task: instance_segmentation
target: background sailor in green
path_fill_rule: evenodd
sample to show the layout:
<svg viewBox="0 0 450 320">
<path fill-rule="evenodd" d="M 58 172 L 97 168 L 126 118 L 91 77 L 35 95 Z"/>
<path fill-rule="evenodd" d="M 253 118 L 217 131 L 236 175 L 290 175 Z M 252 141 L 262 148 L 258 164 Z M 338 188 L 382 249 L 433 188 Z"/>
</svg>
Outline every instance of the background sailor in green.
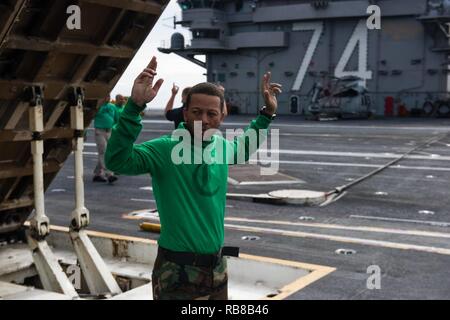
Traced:
<svg viewBox="0 0 450 320">
<path fill-rule="evenodd" d="M 162 78 L 154 83 L 157 64 L 154 56 L 150 63 L 134 82 L 131 96 L 121 115 L 118 123 L 114 128 L 107 149 L 105 157 L 107 167 L 115 172 L 129 175 L 150 174 L 161 223 L 161 234 L 158 245 L 178 257 L 180 252 L 199 255 L 217 255 L 223 245 L 224 237 L 224 221 L 228 168 L 227 162 L 209 164 L 183 163 L 175 164 L 172 158 L 172 150 L 180 144 L 179 140 L 169 135 L 139 144 L 134 144 L 142 128 L 140 113 L 157 94 L 163 82 Z M 227 273 L 225 259 L 218 259 L 218 264 L 207 267 L 177 263 L 159 254 L 153 272 L 154 297 L 176 299 L 217 298 L 226 299 Z M 241 137 L 228 141 L 217 135 L 208 137 L 198 145 L 194 139 L 203 139 L 194 135 L 196 120 L 200 125 L 200 132 L 205 134 L 209 133 L 208 129 L 215 129 L 219 127 L 224 117 L 224 101 L 223 94 L 214 84 L 203 83 L 191 88 L 184 113 L 185 122 L 180 124 L 180 129 L 186 128 L 193 138 L 182 143 L 192 144 L 193 155 L 212 145 L 213 149 L 222 146 L 224 150 L 235 152 L 243 150 L 256 150 L 256 148 L 241 148 L 248 143 Z M 267 129 L 277 106 L 276 94 L 281 92 L 281 85 L 270 83 L 270 74 L 265 74 L 262 87 L 266 104 L 265 115 L 261 115 L 251 122 L 247 130 L 252 129 L 258 132 Z M 200 275 L 206 272 L 212 281 L 195 280 L 203 277 L 188 276 L 194 274 Z M 234 155 L 226 155 L 226 159 L 234 158 Z M 249 159 L 250 154 L 246 154 L 244 158 Z M 224 291 L 217 295 L 219 289 Z"/>
<path fill-rule="evenodd" d="M 115 112 L 115 117 L 114 119 L 116 124 L 118 121 L 119 117 L 123 110 L 124 106 L 126 102 L 126 98 L 123 95 L 119 94 L 115 96 L 115 103 L 114 103 L 116 114 Z"/>
<path fill-rule="evenodd" d="M 97 112 L 94 119 L 94 127 L 97 129 L 112 129 L 113 125 L 115 124 L 114 120 L 116 115 L 116 108 L 114 104 L 110 102 L 110 96 L 106 96 L 108 97 L 105 97 L 104 102 L 100 107 Z"/>
<path fill-rule="evenodd" d="M 116 113 L 116 106 L 110 102 L 110 96 L 108 95 L 105 99 L 103 104 L 100 107 L 96 115 L 94 120 L 95 134 L 95 139 L 97 147 L 98 153 L 98 159 L 97 164 L 94 170 L 93 182 L 103 182 L 116 180 L 115 176 L 111 171 L 107 170 L 105 165 L 104 158 L 105 153 L 108 141 L 110 137 L 112 128 L 115 123 Z"/>
</svg>

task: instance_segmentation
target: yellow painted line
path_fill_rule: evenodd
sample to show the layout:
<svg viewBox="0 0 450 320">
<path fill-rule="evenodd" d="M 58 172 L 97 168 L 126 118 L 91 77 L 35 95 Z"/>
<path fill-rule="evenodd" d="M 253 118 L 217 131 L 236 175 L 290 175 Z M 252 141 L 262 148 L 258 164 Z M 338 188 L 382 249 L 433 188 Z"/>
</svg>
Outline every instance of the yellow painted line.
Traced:
<svg viewBox="0 0 450 320">
<path fill-rule="evenodd" d="M 415 245 L 409 244 L 367 239 L 348 237 L 320 234 L 292 231 L 278 229 L 274 229 L 227 224 L 225 226 L 232 229 L 249 232 L 260 233 L 266 233 L 284 236 L 307 238 L 312 238 L 332 241 L 365 245 L 395 249 L 410 250 L 447 255 L 450 255 L 450 249 L 437 247 L 432 247 Z"/>
<path fill-rule="evenodd" d="M 272 298 L 266 298 L 269 300 L 282 300 L 293 294 L 324 277 L 330 273 L 336 270 L 335 268 L 326 267 L 322 267 L 323 269 L 327 268 L 327 270 L 315 270 L 310 273 L 309 274 L 298 279 L 292 283 L 283 287 L 280 291 L 280 293 Z"/>
<path fill-rule="evenodd" d="M 304 288 L 309 285 L 336 270 L 336 268 L 325 266 L 305 263 L 289 260 L 284 260 L 275 258 L 251 255 L 249 254 L 241 253 L 239 259 L 245 259 L 259 262 L 275 264 L 302 269 L 310 271 L 310 273 L 301 277 L 279 289 L 279 293 L 273 297 L 269 298 L 264 297 L 261 299 L 274 300 L 281 300 Z M 133 237 L 101 232 L 88 230 L 87 232 L 89 236 L 103 238 L 113 240 L 117 240 L 157 245 L 157 241 L 143 238 Z M 51 225 L 50 230 L 68 233 L 70 228 L 64 227 Z"/>
<path fill-rule="evenodd" d="M 263 300 L 281 300 L 286 298 L 296 292 L 302 289 L 316 281 L 324 277 L 332 272 L 336 270 L 336 268 L 325 266 L 320 265 L 310 264 L 287 260 L 257 256 L 246 254 L 240 254 L 240 258 L 266 263 L 276 264 L 298 268 L 312 271 L 306 275 L 301 277 L 279 289 L 279 293 L 273 297 L 269 298 L 264 296 Z"/>
<path fill-rule="evenodd" d="M 157 245 L 157 241 L 149 239 L 134 237 L 108 233 L 89 230 L 86 231 L 89 236 L 109 239 L 116 240 L 134 242 L 138 242 L 150 244 L 155 245 Z M 69 232 L 69 228 L 68 227 L 64 227 L 51 225 L 49 230 L 51 230 L 68 233 Z"/>
<path fill-rule="evenodd" d="M 279 225 L 300 226 L 315 228 L 335 229 L 340 230 L 345 230 L 358 231 L 380 233 L 386 233 L 408 235 L 420 236 L 429 237 L 446 238 L 450 238 L 450 233 L 431 232 L 416 230 L 404 230 L 400 229 L 380 228 L 375 227 L 353 226 L 347 226 L 330 224 L 312 223 L 305 223 L 293 222 L 274 220 L 266 220 L 250 219 L 233 217 L 229 217 L 224 220 L 230 221 L 241 222 L 258 223 Z"/>
<path fill-rule="evenodd" d="M 145 220 L 149 219 L 147 217 L 137 216 L 132 216 L 128 214 L 123 214 L 122 217 L 123 219 L 134 220 Z"/>
</svg>

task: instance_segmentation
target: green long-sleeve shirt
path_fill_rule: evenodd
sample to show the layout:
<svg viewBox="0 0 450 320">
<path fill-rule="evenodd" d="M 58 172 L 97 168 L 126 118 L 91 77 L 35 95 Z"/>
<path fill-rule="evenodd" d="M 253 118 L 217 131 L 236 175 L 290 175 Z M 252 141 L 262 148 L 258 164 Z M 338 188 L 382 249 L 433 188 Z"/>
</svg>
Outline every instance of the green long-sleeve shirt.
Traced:
<svg viewBox="0 0 450 320">
<path fill-rule="evenodd" d="M 262 139 L 257 144 L 252 146 L 248 145 L 249 140 L 242 136 L 237 137 L 233 141 L 229 141 L 218 135 L 214 135 L 210 142 L 204 142 L 199 146 L 185 139 L 181 141 L 168 135 L 139 144 L 134 144 L 142 128 L 140 114 L 140 109 L 130 98 L 122 113 L 118 123 L 114 128 L 106 150 L 105 159 L 107 168 L 114 172 L 126 175 L 136 175 L 149 173 L 152 177 L 153 190 L 160 218 L 161 230 L 159 245 L 172 251 L 192 252 L 206 254 L 218 252 L 224 241 L 224 219 L 227 187 L 228 165 L 239 152 L 245 151 L 245 161 L 256 150 Z M 215 156 L 219 159 L 220 150 L 224 151 L 222 161 L 210 164 L 196 164 L 192 160 L 189 165 L 173 159 L 173 153 L 195 160 L 195 155 L 206 153 Z M 258 116 L 245 131 L 251 128 L 265 137 L 267 129 L 270 123 L 270 119 L 264 116 Z M 183 122 L 179 128 L 184 128 Z M 191 151 L 189 156 L 187 149 Z"/>
<path fill-rule="evenodd" d="M 108 103 L 103 104 L 99 109 L 94 119 L 94 127 L 100 129 L 111 129 L 116 122 L 116 108 L 114 104 L 108 102 Z"/>
<path fill-rule="evenodd" d="M 123 106 L 119 106 L 116 104 L 114 104 L 115 113 L 114 120 L 115 125 L 118 122 L 120 115 L 122 112 L 124 107 Z"/>
</svg>

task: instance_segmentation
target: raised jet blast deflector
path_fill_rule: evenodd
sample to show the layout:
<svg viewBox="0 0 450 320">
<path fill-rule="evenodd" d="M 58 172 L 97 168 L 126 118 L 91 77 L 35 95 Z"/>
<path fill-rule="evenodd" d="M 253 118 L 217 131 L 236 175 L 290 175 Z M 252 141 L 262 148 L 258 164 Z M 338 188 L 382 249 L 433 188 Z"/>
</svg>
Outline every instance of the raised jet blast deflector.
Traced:
<svg viewBox="0 0 450 320">
<path fill-rule="evenodd" d="M 64 0 L 48 0 L 38 1 L 11 0 L 0 3 L 0 235 L 16 231 L 29 216 L 34 206 L 33 187 L 33 164 L 31 146 L 33 140 L 43 140 L 43 190 L 47 189 L 71 152 L 76 131 L 70 127 L 70 107 L 77 104 L 77 100 L 81 95 L 84 112 L 84 128 L 88 127 L 98 108 L 113 88 L 154 26 L 169 0 L 125 1 L 85 0 L 76 2 Z M 37 105 L 42 106 L 43 128 L 37 130 L 30 127 L 30 109 Z"/>
</svg>

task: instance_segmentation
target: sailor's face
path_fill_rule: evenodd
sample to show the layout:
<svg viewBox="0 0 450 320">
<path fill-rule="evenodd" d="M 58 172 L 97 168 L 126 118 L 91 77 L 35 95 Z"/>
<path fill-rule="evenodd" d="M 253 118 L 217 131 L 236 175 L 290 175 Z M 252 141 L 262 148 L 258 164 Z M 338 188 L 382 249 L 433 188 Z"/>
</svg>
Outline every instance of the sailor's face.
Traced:
<svg viewBox="0 0 450 320">
<path fill-rule="evenodd" d="M 119 106 L 121 106 L 125 104 L 126 101 L 124 96 L 118 95 L 116 98 L 116 104 Z"/>
<path fill-rule="evenodd" d="M 188 108 L 184 110 L 184 117 L 186 125 L 188 130 L 192 133 L 194 132 L 194 122 L 197 121 L 201 122 L 202 128 L 202 134 L 204 134 L 206 130 L 211 129 L 218 129 L 220 125 L 224 118 L 223 114 L 221 110 L 220 99 L 218 96 L 214 96 L 203 94 L 196 94 L 198 93 L 192 95 Z"/>
</svg>

